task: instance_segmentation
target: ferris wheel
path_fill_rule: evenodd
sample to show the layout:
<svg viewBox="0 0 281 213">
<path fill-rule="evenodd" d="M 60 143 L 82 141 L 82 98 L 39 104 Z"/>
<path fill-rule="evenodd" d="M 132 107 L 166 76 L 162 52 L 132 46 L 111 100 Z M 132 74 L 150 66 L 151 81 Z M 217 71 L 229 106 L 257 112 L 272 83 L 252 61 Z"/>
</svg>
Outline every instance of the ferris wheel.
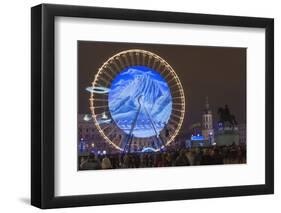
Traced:
<svg viewBox="0 0 281 213">
<path fill-rule="evenodd" d="M 119 53 L 109 58 L 99 69 L 93 81 L 91 86 L 86 89 L 90 92 L 89 105 L 94 124 L 98 131 L 105 141 L 120 151 L 129 152 L 145 150 L 151 150 L 158 151 L 164 149 L 173 142 L 179 131 L 183 122 L 185 111 L 185 98 L 183 89 L 180 80 L 171 66 L 161 57 L 149 51 L 138 49 L 130 49 Z"/>
</svg>

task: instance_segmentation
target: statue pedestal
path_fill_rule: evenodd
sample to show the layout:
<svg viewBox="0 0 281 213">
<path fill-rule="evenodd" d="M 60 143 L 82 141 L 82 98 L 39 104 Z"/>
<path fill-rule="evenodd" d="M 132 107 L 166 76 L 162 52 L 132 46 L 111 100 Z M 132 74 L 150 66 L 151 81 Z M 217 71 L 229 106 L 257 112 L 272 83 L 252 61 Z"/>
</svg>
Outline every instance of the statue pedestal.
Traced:
<svg viewBox="0 0 281 213">
<path fill-rule="evenodd" d="M 228 146 L 233 144 L 239 145 L 239 132 L 237 127 L 233 127 L 235 128 L 223 128 L 218 130 L 218 135 L 217 133 L 215 141 L 217 146 Z"/>
</svg>

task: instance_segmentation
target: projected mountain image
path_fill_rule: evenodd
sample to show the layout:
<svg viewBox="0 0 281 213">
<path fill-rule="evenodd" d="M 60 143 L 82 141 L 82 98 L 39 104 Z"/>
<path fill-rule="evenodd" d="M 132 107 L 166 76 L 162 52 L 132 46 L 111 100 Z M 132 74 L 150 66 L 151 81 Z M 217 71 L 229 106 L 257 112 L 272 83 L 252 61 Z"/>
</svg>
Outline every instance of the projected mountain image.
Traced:
<svg viewBox="0 0 281 213">
<path fill-rule="evenodd" d="M 160 131 L 164 128 L 170 117 L 172 109 L 172 98 L 168 85 L 161 75 L 155 71 L 145 66 L 132 66 L 122 71 L 113 81 L 110 90 L 108 98 L 109 107 L 111 115 L 117 126 L 127 134 L 131 134 L 135 137 L 139 137 L 143 138 L 158 135 Z"/>
</svg>

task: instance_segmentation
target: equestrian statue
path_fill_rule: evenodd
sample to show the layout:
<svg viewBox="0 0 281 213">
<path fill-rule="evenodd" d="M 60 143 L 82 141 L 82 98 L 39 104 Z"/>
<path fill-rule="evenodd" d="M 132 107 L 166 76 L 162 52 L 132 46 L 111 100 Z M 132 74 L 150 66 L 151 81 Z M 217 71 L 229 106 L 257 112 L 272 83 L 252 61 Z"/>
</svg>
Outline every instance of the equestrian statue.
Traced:
<svg viewBox="0 0 281 213">
<path fill-rule="evenodd" d="M 219 119 L 219 123 L 223 123 L 222 124 L 224 127 L 226 123 L 229 123 L 231 127 L 233 127 L 237 125 L 237 123 L 236 119 L 234 115 L 230 113 L 230 111 L 228 107 L 228 105 L 225 105 L 224 109 L 223 107 L 218 108 Z"/>
</svg>

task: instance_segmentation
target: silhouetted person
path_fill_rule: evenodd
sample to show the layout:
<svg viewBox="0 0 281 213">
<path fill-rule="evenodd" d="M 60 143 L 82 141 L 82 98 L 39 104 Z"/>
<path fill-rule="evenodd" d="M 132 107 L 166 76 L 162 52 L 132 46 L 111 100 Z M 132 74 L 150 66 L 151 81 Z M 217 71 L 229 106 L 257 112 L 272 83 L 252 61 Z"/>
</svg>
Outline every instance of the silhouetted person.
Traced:
<svg viewBox="0 0 281 213">
<path fill-rule="evenodd" d="M 112 169 L 112 165 L 110 159 L 109 158 L 105 156 L 102 161 L 101 165 L 102 169 Z"/>
<path fill-rule="evenodd" d="M 81 169 L 84 170 L 101 169 L 101 165 L 99 159 L 97 158 L 93 155 L 91 155 L 87 161 L 88 162 L 86 162 L 81 165 Z"/>
<path fill-rule="evenodd" d="M 175 165 L 178 166 L 189 166 L 190 164 L 188 159 L 185 154 L 185 150 L 181 150 L 178 157 L 176 158 Z"/>
</svg>

